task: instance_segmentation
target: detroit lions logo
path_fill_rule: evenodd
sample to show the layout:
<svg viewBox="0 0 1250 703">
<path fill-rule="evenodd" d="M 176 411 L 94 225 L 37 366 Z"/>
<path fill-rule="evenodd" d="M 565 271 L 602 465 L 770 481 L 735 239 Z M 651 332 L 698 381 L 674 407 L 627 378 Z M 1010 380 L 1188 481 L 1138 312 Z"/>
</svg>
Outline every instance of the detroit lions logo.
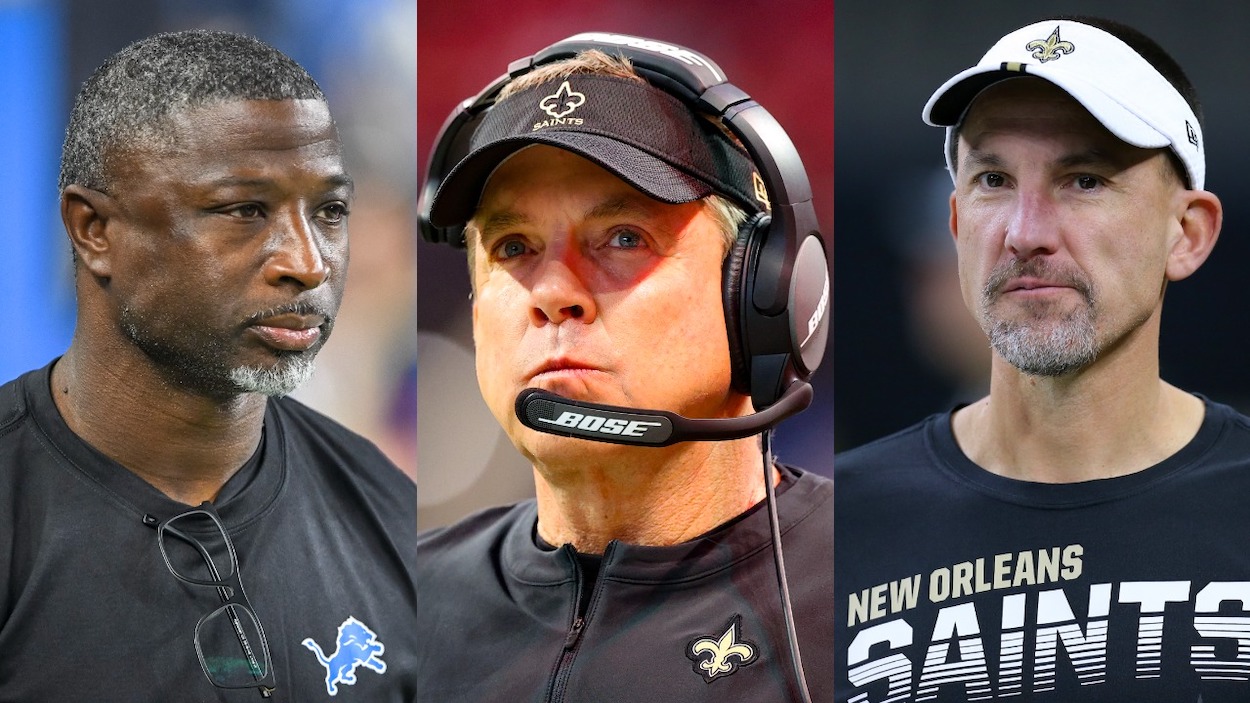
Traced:
<svg viewBox="0 0 1250 703">
<path fill-rule="evenodd" d="M 338 628 L 336 648 L 333 654 L 327 657 L 316 642 L 311 637 L 303 640 L 302 644 L 314 653 L 322 665 L 327 668 L 326 681 L 326 690 L 331 697 L 337 695 L 338 684 L 353 685 L 357 682 L 355 672 L 359 666 L 365 666 L 380 674 L 386 672 L 386 663 L 379 658 L 385 651 L 385 645 L 377 640 L 377 635 L 365 625 L 354 617 L 349 616 Z"/>
</svg>

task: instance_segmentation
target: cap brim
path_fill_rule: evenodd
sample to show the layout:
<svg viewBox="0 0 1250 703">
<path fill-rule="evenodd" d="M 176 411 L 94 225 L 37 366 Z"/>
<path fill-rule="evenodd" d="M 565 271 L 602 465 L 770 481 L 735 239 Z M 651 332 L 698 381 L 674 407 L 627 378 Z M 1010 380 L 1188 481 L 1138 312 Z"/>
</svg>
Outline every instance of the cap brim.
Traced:
<svg viewBox="0 0 1250 703">
<path fill-rule="evenodd" d="M 430 220 L 437 227 L 455 226 L 467 222 L 476 210 L 488 181 L 496 169 L 509 157 L 528 146 L 542 144 L 570 151 L 602 167 L 645 194 L 659 201 L 672 204 L 691 202 L 714 193 L 712 186 L 639 149 L 609 137 L 587 132 L 549 131 L 527 136 L 506 138 L 486 145 L 471 153 L 455 166 L 440 186 L 431 209 Z"/>
<path fill-rule="evenodd" d="M 984 90 L 1001 81 L 1030 76 L 1041 78 L 1059 87 L 1076 100 L 1116 137 L 1129 144 L 1143 148 L 1162 148 L 1171 145 L 1170 138 L 1104 92 L 1069 71 L 1056 70 L 1044 65 L 1029 65 L 1026 72 L 979 66 L 963 71 L 946 82 L 931 96 L 922 113 L 923 118 L 929 125 L 952 127 L 959 124 L 970 105 Z"/>
</svg>

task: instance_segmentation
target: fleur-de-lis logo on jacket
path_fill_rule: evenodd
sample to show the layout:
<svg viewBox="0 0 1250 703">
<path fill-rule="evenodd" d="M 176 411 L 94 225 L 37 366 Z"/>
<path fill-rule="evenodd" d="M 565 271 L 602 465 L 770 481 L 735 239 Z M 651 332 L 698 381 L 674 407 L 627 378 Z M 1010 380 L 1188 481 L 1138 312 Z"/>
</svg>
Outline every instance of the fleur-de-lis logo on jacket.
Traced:
<svg viewBox="0 0 1250 703">
<path fill-rule="evenodd" d="M 740 615 L 735 615 L 728 624 L 724 633 L 717 637 L 700 637 L 689 643 L 687 655 L 694 663 L 694 670 L 704 676 L 708 683 L 718 677 L 733 674 L 740 667 L 754 662 L 758 656 L 755 644 L 745 640 L 739 640 Z"/>
<path fill-rule="evenodd" d="M 1034 40 L 1028 43 L 1025 48 L 1032 52 L 1031 56 L 1043 63 L 1060 58 L 1075 51 L 1075 47 L 1071 42 L 1060 40 L 1059 27 L 1057 25 L 1046 40 Z"/>
<path fill-rule="evenodd" d="M 583 93 L 572 90 L 567 79 L 560 86 L 556 92 L 543 98 L 540 102 L 540 108 L 554 118 L 564 117 L 572 112 L 585 103 L 586 97 Z"/>
</svg>

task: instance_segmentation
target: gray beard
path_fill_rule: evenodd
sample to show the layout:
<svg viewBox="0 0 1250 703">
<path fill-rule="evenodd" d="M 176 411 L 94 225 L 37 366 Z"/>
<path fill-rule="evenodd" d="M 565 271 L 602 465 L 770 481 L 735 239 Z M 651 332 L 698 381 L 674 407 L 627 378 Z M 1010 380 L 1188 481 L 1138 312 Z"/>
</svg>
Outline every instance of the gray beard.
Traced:
<svg viewBox="0 0 1250 703">
<path fill-rule="evenodd" d="M 1025 374 L 1043 377 L 1059 377 L 1079 370 L 1093 363 L 1099 355 L 1092 315 L 1088 308 L 1081 308 L 1050 324 L 1041 324 L 1031 321 L 1022 322 L 993 319 L 986 313 L 987 327 L 986 331 L 993 349 L 1004 360 Z"/>
<path fill-rule="evenodd" d="M 994 271 L 982 290 L 980 305 L 980 321 L 994 351 L 1004 360 L 1025 374 L 1042 377 L 1058 377 L 1072 373 L 1092 364 L 1100 354 L 1095 323 L 1095 299 L 1092 283 L 1077 271 L 1057 269 L 1035 260 L 1027 262 L 1016 262 Z M 1025 318 L 1008 320 L 996 316 L 992 308 L 1001 295 L 999 289 L 1009 278 L 1026 273 L 1055 278 L 1075 287 L 1083 295 L 1084 303 L 1081 307 L 1063 314 L 1059 319 L 1051 319 L 1045 309 L 1033 310 L 1027 305 L 1023 311 Z"/>
<path fill-rule="evenodd" d="M 120 327 L 124 335 L 160 367 L 172 383 L 215 396 L 228 396 L 240 393 L 258 393 L 270 396 L 284 396 L 294 391 L 313 374 L 316 350 L 281 355 L 270 369 L 244 366 L 229 368 L 227 360 L 233 351 L 228 344 L 216 337 L 202 332 L 194 336 L 166 338 L 152 331 L 152 325 L 127 307 L 121 311 Z"/>
<path fill-rule="evenodd" d="M 315 362 L 314 357 L 301 355 L 286 358 L 272 368 L 266 369 L 251 367 L 238 367 L 230 370 L 230 379 L 240 391 L 278 397 L 288 395 L 308 380 L 314 372 Z"/>
</svg>

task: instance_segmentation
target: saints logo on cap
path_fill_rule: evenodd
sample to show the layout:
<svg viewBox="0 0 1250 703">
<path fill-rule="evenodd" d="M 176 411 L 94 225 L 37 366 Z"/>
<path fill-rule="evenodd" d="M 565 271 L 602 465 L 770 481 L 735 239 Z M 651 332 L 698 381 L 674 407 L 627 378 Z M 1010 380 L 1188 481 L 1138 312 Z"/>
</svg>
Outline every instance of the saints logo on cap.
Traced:
<svg viewBox="0 0 1250 703">
<path fill-rule="evenodd" d="M 1060 58 L 1075 51 L 1075 47 L 1071 42 L 1060 40 L 1059 26 L 1056 27 L 1046 40 L 1034 40 L 1028 43 L 1025 48 L 1032 52 L 1032 57 L 1043 63 Z"/>
<path fill-rule="evenodd" d="M 555 93 L 544 97 L 540 102 L 540 107 L 553 118 L 561 118 L 570 114 L 585 103 L 586 98 L 584 94 L 571 89 L 567 79 L 559 87 Z"/>
</svg>

